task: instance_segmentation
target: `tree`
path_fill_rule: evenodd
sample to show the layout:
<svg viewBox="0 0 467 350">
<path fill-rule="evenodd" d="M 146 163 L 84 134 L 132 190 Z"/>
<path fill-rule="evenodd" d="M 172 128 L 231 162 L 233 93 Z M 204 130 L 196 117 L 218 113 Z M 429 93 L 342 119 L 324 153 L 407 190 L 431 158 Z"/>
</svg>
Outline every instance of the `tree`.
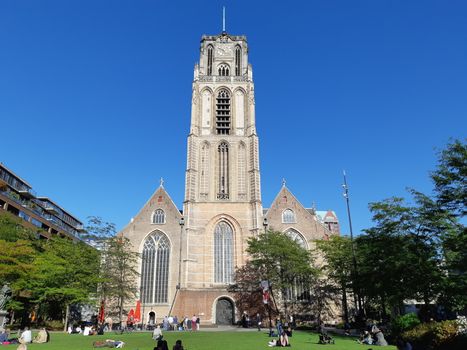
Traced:
<svg viewBox="0 0 467 350">
<path fill-rule="evenodd" d="M 438 165 L 435 171 L 431 172 L 431 177 L 434 183 L 434 187 L 435 197 L 440 206 L 459 217 L 465 217 L 467 204 L 467 144 L 459 140 L 455 140 L 448 144 L 445 149 L 438 154 Z"/>
<path fill-rule="evenodd" d="M 316 241 L 317 249 L 323 254 L 325 263 L 324 268 L 329 279 L 335 283 L 339 288 L 341 292 L 344 315 L 345 322 L 349 322 L 349 315 L 347 301 L 347 293 L 352 286 L 352 272 L 353 268 L 352 253 L 352 242 L 349 237 L 333 235 L 329 240 L 320 240 Z M 317 296 L 323 294 L 317 292 Z"/>
<path fill-rule="evenodd" d="M 44 245 L 44 251 L 40 254 L 34 262 L 34 273 L 26 283 L 25 288 L 31 292 L 34 301 L 41 306 L 39 312 L 52 318 L 61 317 L 66 328 L 68 321 L 70 305 L 85 302 L 91 302 L 96 295 L 99 278 L 98 272 L 100 256 L 98 251 L 81 241 L 73 241 L 67 238 L 53 237 L 48 240 Z"/>
<path fill-rule="evenodd" d="M 464 225 L 465 221 L 467 197 L 467 144 L 459 140 L 454 140 L 446 146 L 446 148 L 439 153 L 438 164 L 437 168 L 431 173 L 431 177 L 434 183 L 434 199 L 439 207 L 442 214 L 451 218 L 451 227 L 447 227 L 441 236 L 441 248 L 443 252 L 444 266 L 446 273 L 446 277 L 444 280 L 444 292 L 441 296 L 441 300 L 452 310 L 461 310 L 467 308 L 467 296 L 465 292 L 467 289 L 467 231 Z"/>
<path fill-rule="evenodd" d="M 439 256 L 435 243 L 436 233 L 443 229 L 445 222 L 436 215 L 430 216 L 429 204 L 433 204 L 427 197 L 415 192 L 416 206 L 407 206 L 402 198 L 392 198 L 376 203 L 370 203 L 370 210 L 373 214 L 374 227 L 365 230 L 366 235 L 359 236 L 356 240 L 360 283 L 359 289 L 369 299 L 379 303 L 382 317 L 386 317 L 389 309 L 393 315 L 398 315 L 405 299 L 411 298 L 425 301 L 427 306 L 438 294 L 438 289 L 441 279 L 441 272 L 439 266 Z"/>
<path fill-rule="evenodd" d="M 313 259 L 309 251 L 301 246 L 282 232 L 270 231 L 249 239 L 247 251 L 251 258 L 250 262 L 261 274 L 261 279 L 269 281 L 275 289 L 280 291 L 284 312 L 286 316 L 288 314 L 287 293 L 296 284 L 310 281 L 314 277 L 318 275 L 318 271 L 312 267 Z M 293 298 L 289 301 L 294 302 Z"/>
<path fill-rule="evenodd" d="M 132 251 L 132 244 L 128 238 L 122 236 L 118 236 L 107 239 L 104 244 L 102 249 L 101 274 L 102 283 L 101 284 L 101 294 L 104 300 L 114 299 L 116 301 L 119 314 L 119 319 L 121 323 L 125 303 L 135 297 L 138 291 L 136 282 L 139 275 L 138 271 L 136 270 L 138 255 Z"/>
<path fill-rule="evenodd" d="M 98 247 L 101 252 L 101 261 L 99 271 L 100 278 L 99 295 L 104 304 L 116 304 L 121 324 L 125 303 L 135 297 L 138 291 L 136 287 L 136 281 L 139 274 L 136 269 L 138 257 L 137 253 L 133 252 L 132 245 L 129 239 L 123 236 L 115 236 L 116 231 L 114 223 L 106 222 L 101 218 L 96 216 L 89 216 L 84 236 L 90 243 Z"/>
<path fill-rule="evenodd" d="M 24 307 L 24 298 L 20 297 L 26 283 L 34 272 L 34 267 L 33 263 L 40 249 L 40 242 L 36 239 L 33 231 L 21 225 L 21 220 L 8 213 L 2 212 L 0 215 L 0 288 L 7 285 L 11 291 L 11 296 L 7 302 L 6 309 L 16 311 L 21 311 Z"/>
</svg>

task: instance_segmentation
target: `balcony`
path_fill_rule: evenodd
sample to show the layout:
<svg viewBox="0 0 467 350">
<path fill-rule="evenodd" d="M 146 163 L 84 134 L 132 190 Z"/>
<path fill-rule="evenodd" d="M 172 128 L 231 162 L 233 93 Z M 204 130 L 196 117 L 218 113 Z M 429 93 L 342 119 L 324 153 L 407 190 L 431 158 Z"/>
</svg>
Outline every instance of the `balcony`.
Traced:
<svg viewBox="0 0 467 350">
<path fill-rule="evenodd" d="M 20 195 L 26 198 L 31 199 L 36 197 L 36 192 L 29 188 L 21 188 L 23 189 L 19 189 L 18 191 Z"/>
</svg>

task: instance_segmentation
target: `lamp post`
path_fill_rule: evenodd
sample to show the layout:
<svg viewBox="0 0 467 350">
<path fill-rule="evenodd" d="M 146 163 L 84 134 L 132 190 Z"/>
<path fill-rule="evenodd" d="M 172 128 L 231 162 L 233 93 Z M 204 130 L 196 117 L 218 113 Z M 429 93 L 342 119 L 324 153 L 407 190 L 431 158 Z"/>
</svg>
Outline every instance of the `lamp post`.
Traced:
<svg viewBox="0 0 467 350">
<path fill-rule="evenodd" d="M 179 219 L 180 231 L 179 252 L 179 256 L 178 277 L 178 281 L 176 287 L 176 291 L 169 311 L 168 316 L 172 316 L 171 315 L 176 298 L 179 291 L 181 287 L 181 271 L 182 255 L 183 229 L 185 224 L 185 220 L 183 216 Z"/>
<path fill-rule="evenodd" d="M 356 278 L 358 274 L 357 271 L 357 265 L 354 246 L 353 237 L 353 231 L 350 211 L 349 194 L 349 188 L 347 184 L 345 169 L 343 175 L 344 182 L 342 186 L 344 190 L 343 196 L 346 200 L 346 204 L 349 224 L 351 244 L 352 257 L 354 277 Z M 355 286 L 353 286 L 353 290 L 355 307 L 358 311 L 358 315 L 361 316 L 361 301 L 360 297 L 357 292 Z"/>
<path fill-rule="evenodd" d="M 265 217 L 264 216 L 263 221 L 264 233 L 268 232 L 267 231 L 268 223 L 268 219 Z"/>
</svg>

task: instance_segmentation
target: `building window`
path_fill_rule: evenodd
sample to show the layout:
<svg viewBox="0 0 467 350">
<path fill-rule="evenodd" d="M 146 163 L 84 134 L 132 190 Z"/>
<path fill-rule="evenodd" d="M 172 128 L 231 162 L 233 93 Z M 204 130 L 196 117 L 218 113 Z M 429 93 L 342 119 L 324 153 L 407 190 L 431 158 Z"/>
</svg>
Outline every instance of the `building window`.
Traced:
<svg viewBox="0 0 467 350">
<path fill-rule="evenodd" d="M 236 76 L 240 76 L 241 74 L 241 49 L 238 45 L 235 50 L 235 74 Z"/>
<path fill-rule="evenodd" d="M 156 210 L 155 211 L 153 215 L 152 222 L 152 223 L 157 224 L 165 224 L 165 213 L 162 209 L 158 209 Z"/>
<path fill-rule="evenodd" d="M 284 233 L 289 237 L 289 238 L 297 243 L 303 248 L 307 249 L 307 244 L 305 239 L 298 231 L 291 229 Z"/>
<path fill-rule="evenodd" d="M 229 76 L 229 66 L 226 64 L 220 64 L 218 68 L 218 75 L 221 76 Z"/>
<path fill-rule="evenodd" d="M 208 76 L 212 75 L 213 57 L 213 47 L 210 45 L 209 45 L 207 50 L 208 54 L 207 59 L 207 74 Z"/>
<path fill-rule="evenodd" d="M 214 268 L 215 274 L 214 279 L 215 283 L 233 283 L 233 278 L 234 265 L 233 262 L 233 232 L 231 226 L 227 222 L 223 221 L 216 226 L 214 234 Z"/>
<path fill-rule="evenodd" d="M 238 167 L 237 165 L 238 171 L 238 199 L 243 200 L 247 199 L 246 198 L 246 194 L 247 190 L 246 181 L 247 172 L 246 167 L 246 149 L 245 145 L 242 141 L 239 145 L 238 152 Z"/>
<path fill-rule="evenodd" d="M 290 209 L 287 209 L 283 211 L 282 216 L 282 223 L 296 223 L 296 219 L 294 211 Z"/>
<path fill-rule="evenodd" d="M 209 186 L 209 144 L 205 142 L 202 146 L 200 154 L 200 189 L 199 194 L 200 192 L 200 198 L 202 199 L 206 199 L 208 198 Z"/>
<path fill-rule="evenodd" d="M 218 147 L 218 160 L 217 164 L 218 168 L 218 175 L 217 180 L 218 184 L 217 199 L 223 199 L 221 200 L 229 199 L 229 148 L 227 142 L 222 142 Z"/>
<path fill-rule="evenodd" d="M 217 134 L 226 134 L 226 135 L 230 134 L 231 107 L 231 99 L 229 91 L 227 89 L 223 89 L 219 91 L 216 100 L 216 128 Z"/>
<path fill-rule="evenodd" d="M 169 269 L 170 247 L 170 243 L 166 235 L 160 231 L 156 231 L 146 238 L 143 249 L 142 256 L 141 287 L 141 298 L 144 303 L 156 304 L 159 303 L 168 303 L 168 283 Z"/>
</svg>

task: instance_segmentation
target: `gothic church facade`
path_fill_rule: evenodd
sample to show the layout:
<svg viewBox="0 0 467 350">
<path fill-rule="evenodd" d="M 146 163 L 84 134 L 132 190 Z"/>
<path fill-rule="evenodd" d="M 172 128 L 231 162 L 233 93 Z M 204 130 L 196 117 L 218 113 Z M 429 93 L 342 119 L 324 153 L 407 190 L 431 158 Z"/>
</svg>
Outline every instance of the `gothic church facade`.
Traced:
<svg viewBox="0 0 467 350">
<path fill-rule="evenodd" d="M 240 310 L 235 310 L 235 301 L 226 288 L 233 282 L 235 268 L 245 265 L 249 259 L 246 250 L 247 239 L 258 234 L 266 227 L 285 232 L 305 247 L 311 250 L 314 239 L 325 239 L 333 234 L 339 234 L 338 219 L 333 211 L 319 213 L 313 209 L 303 207 L 284 184 L 276 198 L 269 209 L 263 209 L 261 197 L 258 136 L 256 132 L 255 102 L 252 65 L 248 61 L 248 44 L 245 36 L 233 36 L 224 32 L 219 35 L 202 37 L 199 64 L 195 64 L 192 98 L 191 123 L 188 138 L 184 210 L 179 210 L 161 184 L 140 211 L 120 233 L 131 240 L 133 246 L 141 256 L 139 266 L 140 276 L 139 287 L 145 323 L 169 314 L 181 316 L 200 315 L 202 322 L 220 324 L 231 324 L 238 318 Z"/>
</svg>

